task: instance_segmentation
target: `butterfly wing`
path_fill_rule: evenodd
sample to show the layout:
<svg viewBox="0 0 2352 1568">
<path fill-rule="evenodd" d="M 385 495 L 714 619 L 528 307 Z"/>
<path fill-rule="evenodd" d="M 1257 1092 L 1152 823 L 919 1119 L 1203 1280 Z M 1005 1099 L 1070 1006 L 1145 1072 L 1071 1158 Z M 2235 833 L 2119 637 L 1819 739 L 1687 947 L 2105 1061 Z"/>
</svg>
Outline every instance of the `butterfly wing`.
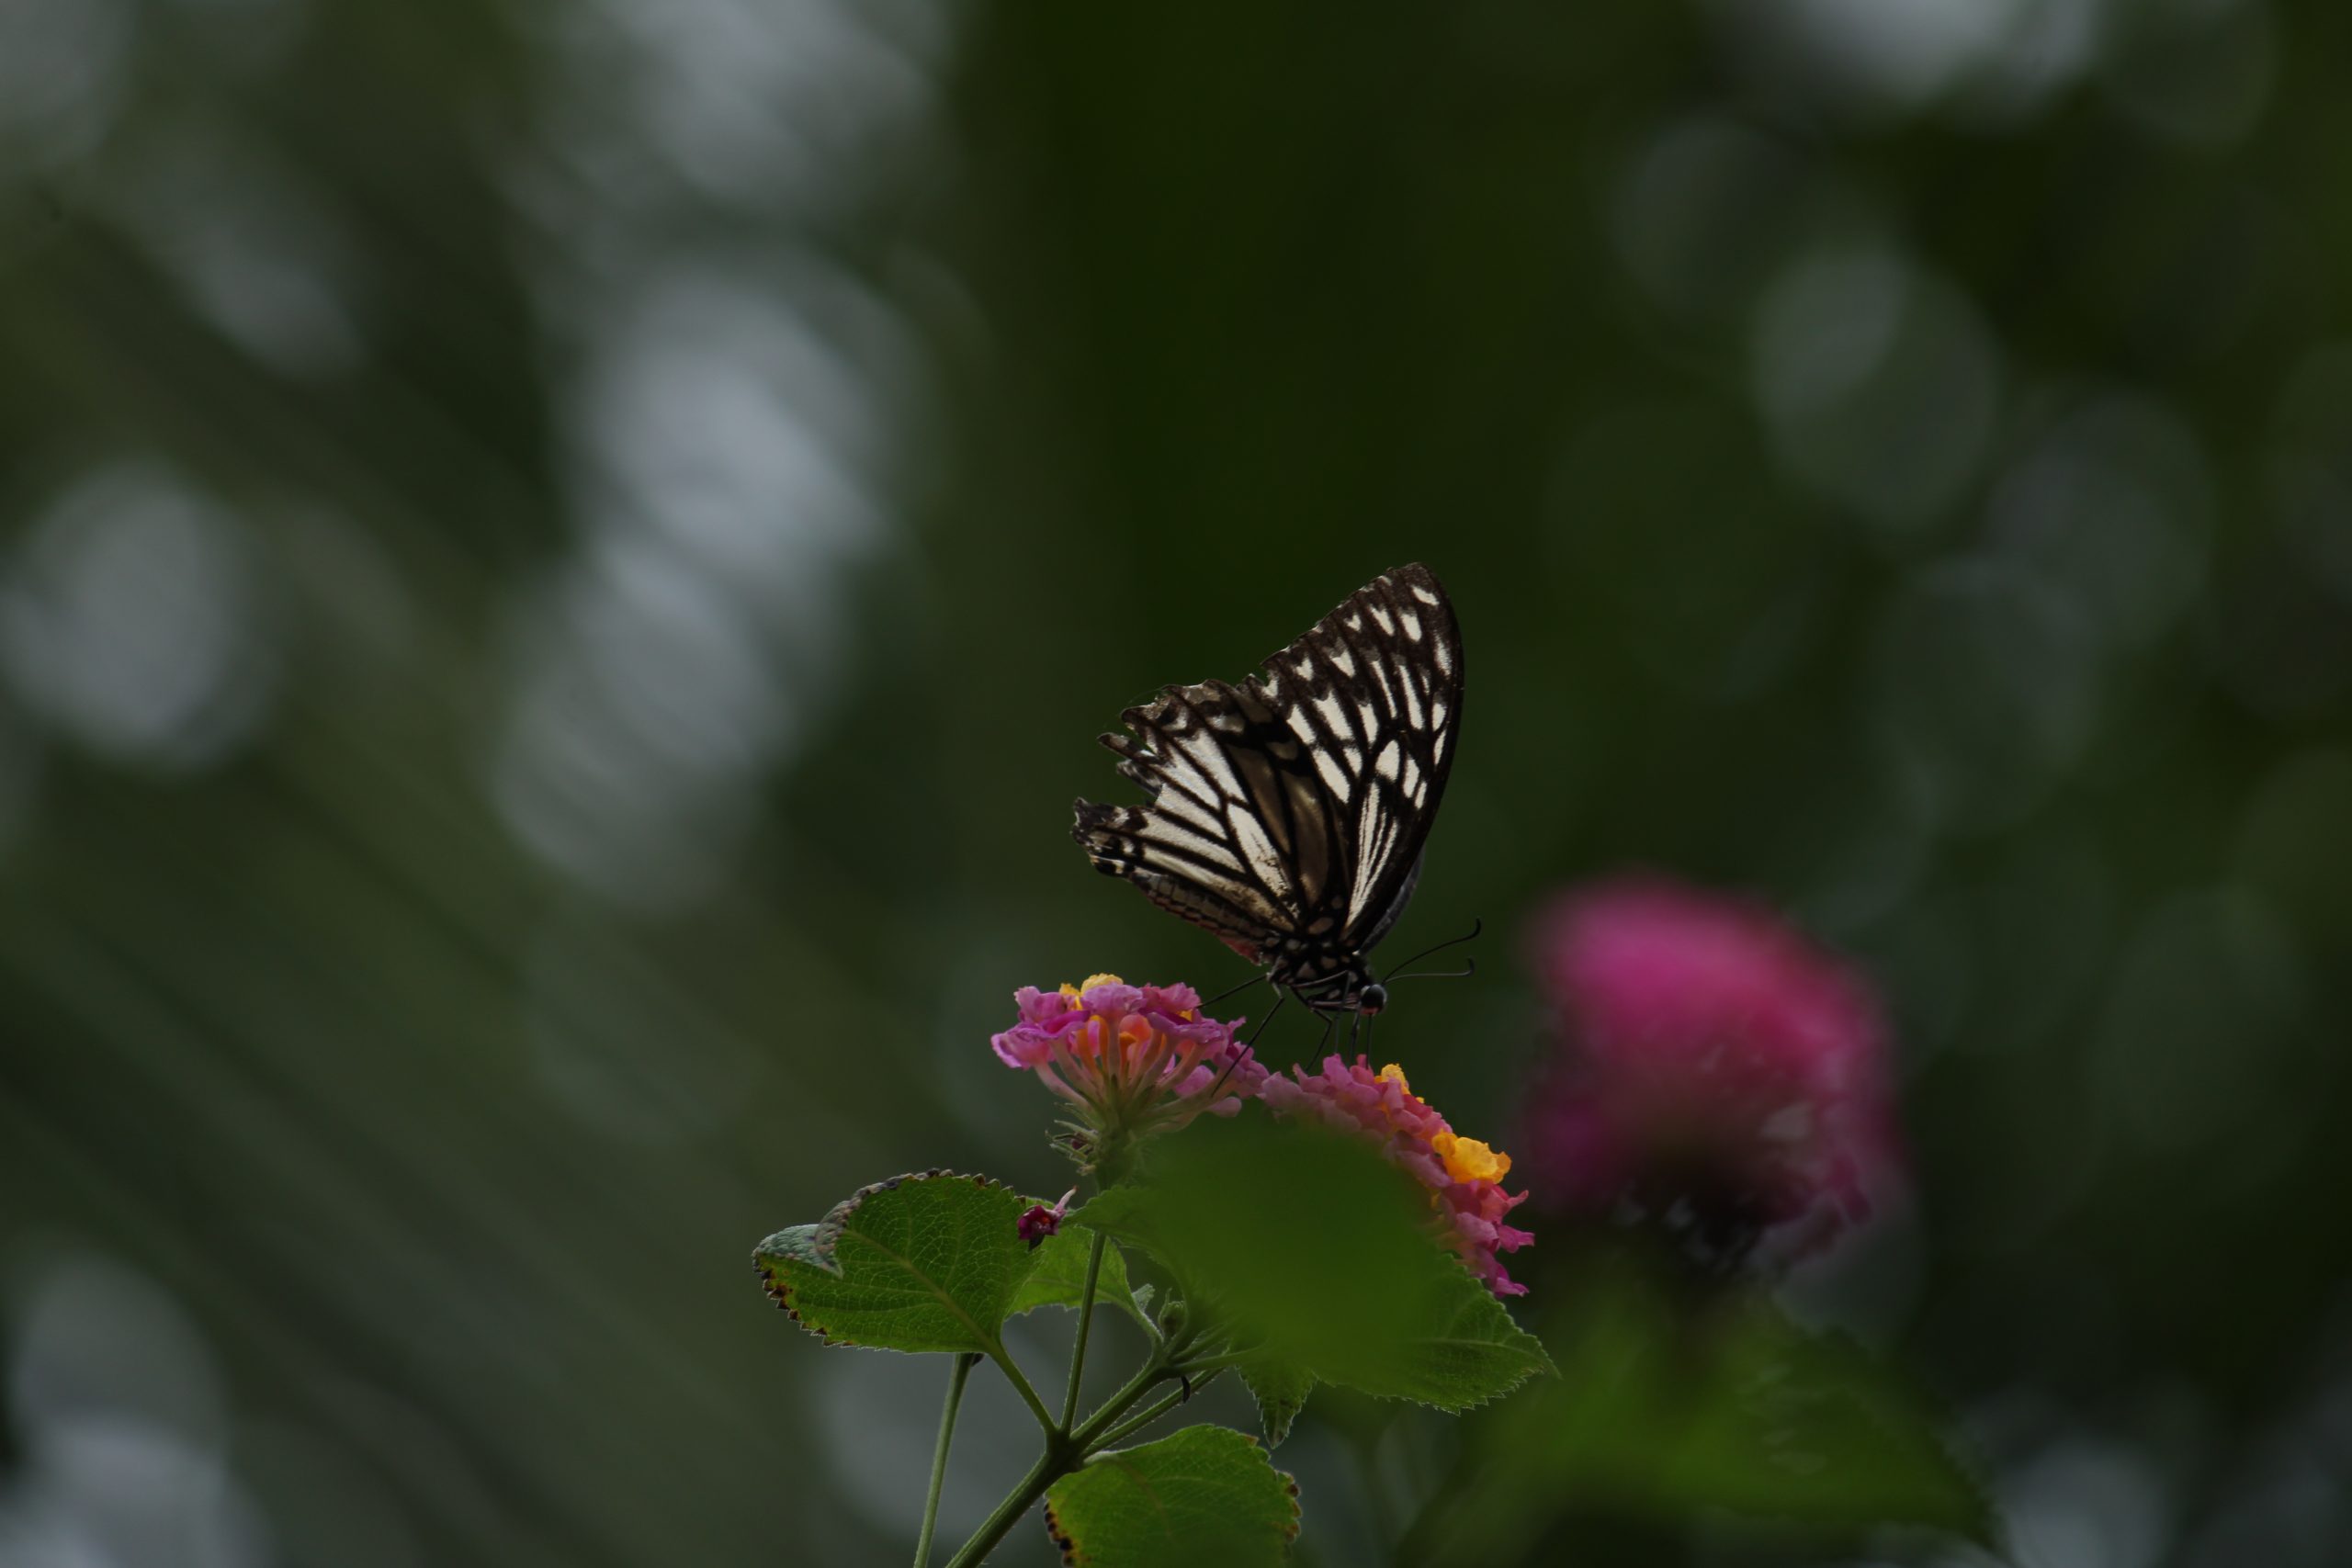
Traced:
<svg viewBox="0 0 2352 1568">
<path fill-rule="evenodd" d="M 1102 743 L 1121 756 L 1120 771 L 1151 796 L 1148 807 L 1114 807 L 1079 801 L 1074 834 L 1099 869 L 1131 879 L 1152 900 L 1205 928 L 1253 961 L 1272 942 L 1302 930 L 1302 915 L 1323 903 L 1336 853 L 1331 820 L 1319 808 L 1311 767 L 1302 771 L 1299 744 L 1252 687 L 1211 682 L 1167 688 L 1158 698 L 1121 715 L 1132 736 L 1104 735 Z"/>
<path fill-rule="evenodd" d="M 1443 590 L 1425 568 L 1413 564 L 1376 579 L 1269 660 L 1262 679 L 1167 687 L 1158 698 L 1121 715 L 1131 736 L 1104 735 L 1125 774 L 1152 797 L 1143 807 L 1079 802 L 1073 834 L 1100 870 L 1129 879 L 1158 904 L 1206 929 L 1252 961 L 1285 937 L 1336 953 L 1359 953 L 1379 940 L 1404 908 L 1449 771 L 1461 705 L 1463 663 L 1458 628 Z"/>
<path fill-rule="evenodd" d="M 1268 664 L 1268 681 L 1285 701 L 1290 725 L 1305 744 L 1333 798 L 1351 872 L 1336 942 L 1358 954 L 1374 947 L 1400 916 L 1417 878 L 1422 852 L 1449 777 L 1463 701 L 1464 660 L 1458 625 L 1442 585 L 1419 563 L 1388 572 L 1351 597 Z"/>
</svg>

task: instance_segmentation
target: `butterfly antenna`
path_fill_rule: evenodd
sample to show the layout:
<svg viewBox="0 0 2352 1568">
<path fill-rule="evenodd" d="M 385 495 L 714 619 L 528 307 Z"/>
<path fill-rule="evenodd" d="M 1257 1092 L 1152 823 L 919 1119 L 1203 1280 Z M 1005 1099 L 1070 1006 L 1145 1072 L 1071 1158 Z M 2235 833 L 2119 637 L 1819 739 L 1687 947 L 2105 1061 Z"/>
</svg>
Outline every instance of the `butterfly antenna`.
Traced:
<svg viewBox="0 0 2352 1568">
<path fill-rule="evenodd" d="M 1467 978 L 1476 974 L 1476 961 L 1467 960 L 1461 969 L 1451 971 L 1417 971 L 1390 976 L 1387 983 L 1393 985 L 1407 978 Z"/>
<path fill-rule="evenodd" d="M 1481 934 L 1483 928 L 1483 919 L 1474 919 L 1473 926 L 1465 934 L 1436 944 L 1403 961 L 1399 967 L 1403 968 L 1451 947 L 1456 946 L 1475 940 Z"/>
</svg>

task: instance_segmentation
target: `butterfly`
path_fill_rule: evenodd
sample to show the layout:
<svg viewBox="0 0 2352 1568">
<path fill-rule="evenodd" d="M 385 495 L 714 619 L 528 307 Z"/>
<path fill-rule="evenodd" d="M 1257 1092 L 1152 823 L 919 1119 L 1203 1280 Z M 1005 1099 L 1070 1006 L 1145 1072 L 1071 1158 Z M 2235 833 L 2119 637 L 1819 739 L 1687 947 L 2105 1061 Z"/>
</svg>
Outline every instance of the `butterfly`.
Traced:
<svg viewBox="0 0 2352 1568">
<path fill-rule="evenodd" d="M 1129 735 L 1103 734 L 1100 742 L 1121 758 L 1117 770 L 1151 797 L 1144 807 L 1077 802 L 1073 835 L 1099 871 L 1128 880 L 1157 904 L 1207 930 L 1317 1012 L 1372 1015 L 1387 1001 L 1365 958 L 1401 916 L 1417 883 L 1426 841 L 1450 773 L 1464 695 L 1464 660 L 1456 616 L 1440 581 L 1418 562 L 1379 576 L 1265 663 L 1263 678 L 1165 687 L 1159 695 L 1120 715 Z"/>
</svg>

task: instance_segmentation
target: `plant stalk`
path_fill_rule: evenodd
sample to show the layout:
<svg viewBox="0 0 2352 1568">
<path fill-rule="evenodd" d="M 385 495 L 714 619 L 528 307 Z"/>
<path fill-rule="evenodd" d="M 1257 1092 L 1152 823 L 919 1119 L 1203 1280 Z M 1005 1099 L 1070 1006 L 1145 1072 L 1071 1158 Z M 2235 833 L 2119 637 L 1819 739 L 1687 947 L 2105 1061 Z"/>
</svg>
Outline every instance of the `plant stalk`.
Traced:
<svg viewBox="0 0 2352 1568">
<path fill-rule="evenodd" d="M 1004 1498 L 951 1561 L 946 1568 L 978 1568 L 1020 1519 L 1070 1467 L 1066 1457 L 1057 1451 L 1059 1445 L 1049 1440 L 1047 1451 L 1039 1458 L 1023 1480 Z"/>
<path fill-rule="evenodd" d="M 1035 1388 L 1008 1352 L 1000 1345 L 989 1353 L 1043 1427 L 1049 1436 L 1059 1436 L 1060 1428 L 1056 1426 Z"/>
<path fill-rule="evenodd" d="M 951 1379 L 945 1398 L 914 1560 L 914 1568 L 928 1568 L 952 1435 L 961 1399 L 969 1373 L 981 1358 L 978 1354 L 967 1352 L 954 1357 Z"/>
<path fill-rule="evenodd" d="M 1190 1393 L 1181 1390 L 1167 1394 L 1102 1434 L 1090 1445 L 1090 1455 L 1114 1446 L 1150 1425 L 1214 1381 L 1222 1369 L 1212 1369 L 1204 1376 L 1192 1382 Z"/>
<path fill-rule="evenodd" d="M 1107 1236 L 1100 1230 L 1093 1232 L 1087 1271 L 1078 1311 L 1076 1336 L 1059 1429 L 1067 1433 L 1074 1424 L 1080 1395 L 1081 1382 L 1099 1279 L 1107 1244 Z"/>
<path fill-rule="evenodd" d="M 1177 1375 L 1170 1365 L 1173 1351 L 1165 1348 L 1072 1432 L 1049 1430 L 1046 1450 L 1022 1482 L 1000 1504 L 948 1563 L 947 1568 L 977 1568 L 1057 1481 L 1076 1470 L 1112 1427 L 1159 1383 Z"/>
</svg>

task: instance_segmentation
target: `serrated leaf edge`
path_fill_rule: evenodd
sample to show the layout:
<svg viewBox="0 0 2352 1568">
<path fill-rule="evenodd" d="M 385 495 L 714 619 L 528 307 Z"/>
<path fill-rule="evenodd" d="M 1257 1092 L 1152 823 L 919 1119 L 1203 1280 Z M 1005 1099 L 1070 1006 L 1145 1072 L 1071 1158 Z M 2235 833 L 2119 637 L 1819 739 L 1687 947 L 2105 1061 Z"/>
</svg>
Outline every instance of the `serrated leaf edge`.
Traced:
<svg viewBox="0 0 2352 1568">
<path fill-rule="evenodd" d="M 1286 1438 L 1320 1379 L 1307 1373 L 1308 1387 L 1285 1409 L 1281 1400 L 1271 1400 L 1260 1391 L 1259 1383 L 1250 1378 L 1248 1365 L 1235 1368 L 1259 1413 L 1263 1439 L 1270 1451 L 1279 1447 Z"/>
<path fill-rule="evenodd" d="M 907 1183 L 936 1179 L 965 1180 L 983 1190 L 1012 1190 L 1008 1185 L 983 1175 L 955 1172 L 943 1167 L 905 1173 L 863 1186 L 834 1206 L 816 1224 L 804 1247 L 777 1257 L 778 1261 L 801 1263 L 840 1278 L 843 1272 L 834 1259 L 839 1241 L 854 1213 L 869 1199 Z M 768 1245 L 801 1226 L 787 1226 L 765 1238 L 754 1247 L 752 1263 L 766 1294 L 795 1324 L 830 1348 L 865 1348 L 854 1339 L 835 1336 L 806 1320 L 792 1304 L 792 1292 L 780 1269 L 770 1269 Z"/>
<path fill-rule="evenodd" d="M 1272 1466 L 1269 1451 L 1268 1462 L 1270 1471 L 1283 1483 L 1289 1502 L 1289 1519 L 1282 1536 L 1285 1549 L 1299 1538 L 1303 1518 L 1299 1487 L 1295 1475 Z M 1085 1568 L 1077 1555 L 1077 1544 L 1063 1530 L 1048 1493 L 1042 1508 L 1048 1535 L 1061 1554 L 1065 1568 Z M 1261 1447 L 1259 1438 L 1206 1422 L 1200 1425 L 1231 1432 L 1251 1447 Z M 1090 1465 L 1133 1450 L 1104 1450 L 1086 1461 Z M 1163 1437 L 1136 1448 L 1147 1448 L 1169 1439 Z"/>
<path fill-rule="evenodd" d="M 1859 1359 L 1883 1375 L 1891 1373 L 1897 1379 L 1896 1393 L 1917 1406 L 1928 1439 L 1968 1487 L 1977 1508 L 1976 1528 L 1951 1531 L 2007 1564 L 2017 1562 L 2005 1515 L 1984 1478 L 1988 1469 L 1946 1400 L 1888 1365 L 1886 1359 L 1855 1335 L 1844 1329 L 1809 1330 L 1792 1323 L 1792 1326 Z M 1883 1428 L 1887 1424 L 1875 1411 L 1868 1413 L 1874 1425 Z"/>
<path fill-rule="evenodd" d="M 1559 1376 L 1557 1369 L 1542 1339 L 1520 1325 L 1503 1298 L 1495 1296 L 1516 1337 L 1516 1340 L 1466 1342 L 1488 1348 L 1523 1344 L 1533 1348 L 1535 1364 L 1526 1367 L 1508 1382 L 1479 1398 L 1457 1404 L 1446 1404 L 1403 1395 L 1373 1393 L 1319 1375 L 1317 1381 L 1387 1402 L 1411 1404 L 1454 1416 L 1483 1407 L 1514 1393 L 1532 1378 L 1540 1375 Z M 1457 1254 L 1450 1256 L 1453 1267 L 1480 1290 L 1494 1295 L 1487 1282 L 1474 1274 Z"/>
</svg>

